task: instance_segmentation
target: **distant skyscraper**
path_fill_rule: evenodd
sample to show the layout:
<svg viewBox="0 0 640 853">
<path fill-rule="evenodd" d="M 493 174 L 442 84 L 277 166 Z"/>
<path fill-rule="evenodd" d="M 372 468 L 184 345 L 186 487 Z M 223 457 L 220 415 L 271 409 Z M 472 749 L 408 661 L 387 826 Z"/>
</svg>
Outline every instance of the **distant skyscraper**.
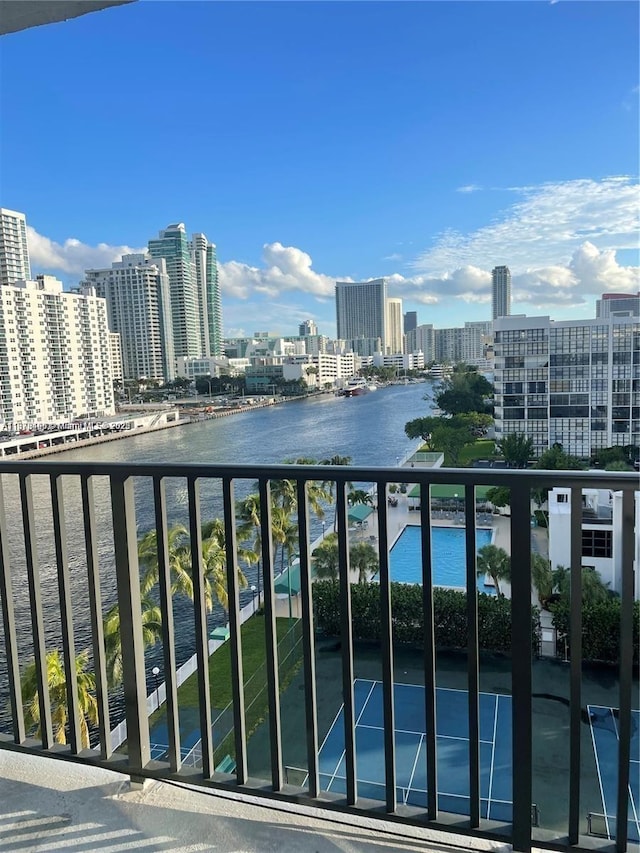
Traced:
<svg viewBox="0 0 640 853">
<path fill-rule="evenodd" d="M 596 318 L 608 318 L 612 316 L 640 316 L 640 293 L 636 294 L 606 293 L 600 299 L 596 301 Z"/>
<path fill-rule="evenodd" d="M 189 244 L 192 259 L 195 266 L 196 285 L 198 296 L 198 305 L 200 321 L 200 336 L 201 356 L 205 357 L 222 355 L 222 314 L 216 250 L 215 244 L 209 242 L 206 236 L 201 233 L 194 233 Z"/>
<path fill-rule="evenodd" d="M 496 319 L 500 317 L 509 316 L 511 307 L 511 274 L 508 266 L 496 266 L 492 271 L 492 319 Z"/>
<path fill-rule="evenodd" d="M 169 226 L 159 233 L 159 238 L 148 241 L 149 253 L 152 258 L 164 258 L 169 279 L 175 357 L 188 356 L 196 357 L 201 355 L 202 342 L 200 305 L 195 264 L 192 257 L 184 223 L 177 223 Z"/>
<path fill-rule="evenodd" d="M 159 381 L 169 381 L 176 377 L 171 311 L 170 288 L 165 259 L 161 258 L 152 260 L 141 254 L 124 255 L 120 261 L 113 263 L 110 269 L 86 270 L 85 281 L 95 288 L 97 295 L 105 299 L 110 331 L 119 333 L 123 376 L 125 380 L 147 379 Z"/>
<path fill-rule="evenodd" d="M 299 325 L 299 336 L 302 337 L 314 336 L 318 335 L 317 324 L 312 320 L 306 320 Z"/>
<path fill-rule="evenodd" d="M 26 229 L 26 219 L 25 214 L 0 207 L 0 286 L 10 284 L 20 280 L 30 280 L 31 276 Z"/>
<path fill-rule="evenodd" d="M 376 279 L 365 282 L 345 282 L 337 281 L 336 286 L 336 302 L 337 334 L 338 338 L 350 341 L 361 339 L 373 340 L 378 339 L 384 344 L 386 337 L 385 333 L 387 286 L 385 279 Z"/>
<path fill-rule="evenodd" d="M 404 333 L 405 335 L 417 328 L 417 311 L 411 311 L 404 314 Z"/>
<path fill-rule="evenodd" d="M 402 299 L 398 298 L 387 298 L 386 303 L 385 333 L 384 346 L 384 354 L 389 355 L 399 354 L 403 352 L 403 322 Z"/>
</svg>

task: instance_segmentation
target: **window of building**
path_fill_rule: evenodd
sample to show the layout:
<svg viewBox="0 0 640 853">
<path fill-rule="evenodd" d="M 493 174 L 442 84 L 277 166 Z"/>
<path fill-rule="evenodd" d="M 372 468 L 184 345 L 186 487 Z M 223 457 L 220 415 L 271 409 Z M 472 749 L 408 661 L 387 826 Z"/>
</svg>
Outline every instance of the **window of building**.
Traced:
<svg viewBox="0 0 640 853">
<path fill-rule="evenodd" d="M 610 558 L 612 555 L 612 530 L 582 530 L 582 557 L 593 557 Z"/>
</svg>

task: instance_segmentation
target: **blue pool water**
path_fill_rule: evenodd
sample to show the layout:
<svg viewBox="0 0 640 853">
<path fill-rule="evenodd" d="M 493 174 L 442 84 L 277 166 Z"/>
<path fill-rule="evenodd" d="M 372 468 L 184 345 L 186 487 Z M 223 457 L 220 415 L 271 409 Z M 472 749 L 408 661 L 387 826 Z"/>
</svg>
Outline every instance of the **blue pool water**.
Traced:
<svg viewBox="0 0 640 853">
<path fill-rule="evenodd" d="M 466 588 L 465 539 L 465 529 L 459 528 L 433 526 L 432 532 L 433 578 L 434 586 Z M 417 584 L 422 583 L 421 530 L 420 526 L 406 526 L 390 551 L 390 564 L 391 580 L 399 582 Z M 491 543 L 492 531 L 484 528 L 476 529 L 476 550 Z M 493 587 L 484 587 L 484 577 L 477 579 L 477 586 L 479 591 L 493 594 Z"/>
</svg>

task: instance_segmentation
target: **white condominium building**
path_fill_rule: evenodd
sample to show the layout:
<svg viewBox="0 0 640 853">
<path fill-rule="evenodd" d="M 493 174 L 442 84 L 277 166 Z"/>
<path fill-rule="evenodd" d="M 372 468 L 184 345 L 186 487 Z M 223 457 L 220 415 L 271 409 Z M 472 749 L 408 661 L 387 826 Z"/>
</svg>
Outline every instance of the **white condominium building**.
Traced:
<svg viewBox="0 0 640 853">
<path fill-rule="evenodd" d="M 389 297 L 386 301 L 386 313 L 385 330 L 384 355 L 402 354 L 403 350 L 403 306 L 402 299 Z"/>
<path fill-rule="evenodd" d="M 93 416 L 113 415 L 114 411 L 113 382 L 110 341 L 105 302 L 89 287 L 80 292 L 63 292 L 63 284 L 52 276 L 40 275 L 35 281 L 23 280 L 0 288 L 0 420 L 6 424 L 61 423 L 82 415 Z"/>
<path fill-rule="evenodd" d="M 31 279 L 30 265 L 27 240 L 26 219 L 25 214 L 4 208 L 0 208 L 0 286 L 11 284 L 18 281 Z"/>
<path fill-rule="evenodd" d="M 582 457 L 589 457 L 594 450 L 615 445 L 640 445 L 640 320 L 636 317 L 611 317 L 586 320 L 553 322 L 548 316 L 532 317 L 522 315 L 494 320 L 495 386 L 495 429 L 497 439 L 508 433 L 523 433 L 531 438 L 536 456 L 555 443 L 560 443 L 566 452 Z"/>
<path fill-rule="evenodd" d="M 149 260 L 144 254 L 124 255 L 121 261 L 114 262 L 110 269 L 86 270 L 85 281 L 95 288 L 98 296 L 105 297 L 110 330 L 120 334 L 122 366 L 122 375 L 125 380 L 147 379 L 157 381 L 168 381 L 175 378 L 175 363 L 173 337 L 173 328 L 170 312 L 170 297 L 169 282 L 164 259 Z"/>
</svg>

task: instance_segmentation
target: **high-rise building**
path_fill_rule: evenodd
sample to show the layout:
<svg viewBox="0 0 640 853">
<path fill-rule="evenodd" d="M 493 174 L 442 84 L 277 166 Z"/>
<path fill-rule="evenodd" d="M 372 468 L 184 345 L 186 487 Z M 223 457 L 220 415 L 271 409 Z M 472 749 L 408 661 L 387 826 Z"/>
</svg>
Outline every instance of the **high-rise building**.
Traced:
<svg viewBox="0 0 640 853">
<path fill-rule="evenodd" d="M 494 320 L 495 386 L 495 432 L 498 439 L 509 433 L 522 433 L 531 438 L 536 455 L 558 442 L 570 454 L 587 457 L 595 450 L 611 446 L 640 445 L 640 320 L 636 317 L 616 316 L 587 320 L 553 322 L 548 316 L 528 317 L 523 315 Z"/>
<path fill-rule="evenodd" d="M 408 332 L 405 337 L 406 341 L 406 353 L 411 354 L 421 352 L 423 353 L 425 365 L 435 360 L 434 332 L 434 328 L 432 324 L 421 324 L 414 329 Z"/>
<path fill-rule="evenodd" d="M 299 336 L 302 337 L 317 336 L 318 332 L 316 323 L 312 320 L 306 320 L 299 325 Z"/>
<path fill-rule="evenodd" d="M 439 362 L 478 364 L 484 361 L 486 347 L 490 340 L 491 330 L 491 321 L 476 321 L 467 323 L 462 327 L 456 327 L 433 330 L 435 360 Z"/>
<path fill-rule="evenodd" d="M 0 286 L 10 284 L 22 280 L 31 280 L 31 274 L 27 238 L 25 214 L 4 208 L 0 208 Z"/>
<path fill-rule="evenodd" d="M 596 318 L 607 318 L 611 316 L 640 316 L 640 294 L 605 293 L 600 300 L 596 300 Z"/>
<path fill-rule="evenodd" d="M 77 292 L 64 292 L 62 283 L 52 276 L 40 275 L 35 281 L 23 280 L 0 288 L 0 422 L 53 423 L 67 422 L 80 415 L 91 416 L 112 415 L 114 411 L 113 380 L 111 346 L 105 301 L 97 296 L 92 288 L 83 288 Z"/>
<path fill-rule="evenodd" d="M 194 261 L 200 321 L 201 357 L 216 356 L 222 355 L 222 314 L 216 250 L 215 244 L 209 242 L 205 235 L 201 233 L 194 233 L 189 245 L 193 262 Z"/>
<path fill-rule="evenodd" d="M 196 270 L 184 224 L 176 223 L 159 232 L 159 237 L 148 242 L 150 258 L 157 259 L 163 258 L 166 263 L 166 270 L 169 278 L 172 326 L 175 356 L 200 357 L 203 337 L 201 330 L 202 317 L 199 312 L 201 301 L 198 291 Z"/>
<path fill-rule="evenodd" d="M 405 335 L 417 328 L 417 311 L 409 311 L 404 314 L 404 333 Z"/>
<path fill-rule="evenodd" d="M 492 271 L 492 317 L 494 320 L 500 317 L 510 316 L 511 311 L 511 274 L 510 269 L 506 266 L 496 266 Z"/>
<path fill-rule="evenodd" d="M 386 280 L 382 278 L 364 282 L 336 282 L 336 297 L 337 337 L 349 341 L 360 341 L 360 347 L 371 349 L 379 339 L 383 346 L 387 338 L 385 333 L 387 289 Z M 367 341 L 372 343 L 365 345 Z"/>
<path fill-rule="evenodd" d="M 147 379 L 157 381 L 169 381 L 175 378 L 175 360 L 169 278 L 164 257 L 151 260 L 142 254 L 123 255 L 121 260 L 112 264 L 111 268 L 85 271 L 85 282 L 96 289 L 97 294 L 106 300 L 110 331 L 119 333 L 121 350 L 123 379 L 128 380 Z"/>
<path fill-rule="evenodd" d="M 402 299 L 389 297 L 386 301 L 385 336 L 384 343 L 384 354 L 388 355 L 399 354 L 403 353 L 403 322 Z"/>
</svg>

